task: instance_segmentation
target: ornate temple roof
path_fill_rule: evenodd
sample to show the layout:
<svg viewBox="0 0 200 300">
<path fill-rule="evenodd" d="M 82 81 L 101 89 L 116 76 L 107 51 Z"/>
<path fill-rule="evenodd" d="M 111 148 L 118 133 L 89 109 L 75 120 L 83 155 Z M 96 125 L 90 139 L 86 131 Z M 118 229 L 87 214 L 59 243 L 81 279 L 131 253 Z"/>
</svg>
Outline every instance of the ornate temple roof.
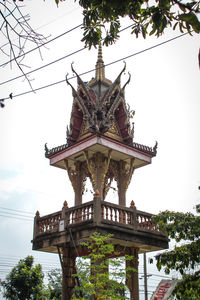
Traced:
<svg viewBox="0 0 200 300">
<path fill-rule="evenodd" d="M 126 68 L 126 63 L 117 77 L 113 82 L 105 77 L 105 67 L 102 55 L 102 48 L 100 44 L 98 51 L 98 56 L 95 71 L 95 77 L 88 82 L 83 82 L 82 80 L 72 65 L 72 71 L 76 74 L 78 87 L 75 89 L 66 77 L 67 84 L 71 86 L 72 89 L 73 101 L 70 122 L 66 135 L 67 143 L 61 146 L 49 150 L 45 144 L 46 157 L 50 157 L 55 154 L 66 149 L 71 146 L 95 134 L 108 137 L 128 146 L 151 155 L 152 156 L 156 155 L 157 144 L 152 148 L 133 142 L 134 134 L 134 123 L 130 123 L 131 112 L 129 106 L 126 102 L 124 93 L 126 85 L 130 82 L 131 74 L 122 88 L 121 85 L 121 77 Z"/>
</svg>

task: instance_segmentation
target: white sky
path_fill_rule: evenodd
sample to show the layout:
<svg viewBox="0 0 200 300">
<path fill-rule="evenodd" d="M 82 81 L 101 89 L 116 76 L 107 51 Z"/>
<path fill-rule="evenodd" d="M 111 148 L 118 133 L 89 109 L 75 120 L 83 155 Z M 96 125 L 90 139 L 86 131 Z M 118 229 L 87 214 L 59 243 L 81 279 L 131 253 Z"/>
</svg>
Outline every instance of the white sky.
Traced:
<svg viewBox="0 0 200 300">
<path fill-rule="evenodd" d="M 200 154 L 199 132 L 200 122 L 199 113 L 200 109 L 198 53 L 200 45 L 198 34 L 192 37 L 188 35 L 125 60 L 127 66 L 126 74 L 122 76 L 122 81 L 126 82 L 128 70 L 132 76 L 131 82 L 126 89 L 126 100 L 136 112 L 134 119 L 135 125 L 135 142 L 151 146 L 158 140 L 158 154 L 153 160 L 152 164 L 135 171 L 127 195 L 127 204 L 134 200 L 138 209 L 148 212 L 157 213 L 162 210 L 187 211 L 194 211 L 193 206 L 200 202 L 200 195 L 198 189 L 200 182 L 199 168 L 200 164 Z M 64 83 L 61 84 L 6 101 L 6 107 L 0 110 L 0 138 L 1 142 L 0 153 L 0 261 L 9 263 L 30 254 L 34 255 L 37 262 L 47 263 L 47 269 L 58 262 L 58 258 L 54 255 L 43 254 L 31 251 L 32 228 L 33 222 L 4 217 L 7 208 L 30 212 L 34 215 L 37 209 L 43 215 L 60 210 L 65 199 L 71 207 L 73 203 L 73 191 L 66 172 L 49 166 L 49 162 L 44 156 L 44 145 L 47 141 L 49 149 L 65 143 L 66 135 L 66 126 L 69 122 L 72 102 L 71 88 Z M 69 0 L 60 4 L 59 8 L 51 1 L 34 0 L 25 2 L 26 6 L 24 10 L 30 13 L 32 26 L 41 33 L 52 38 L 82 23 L 81 11 L 77 4 Z M 90 51 L 86 49 L 78 53 L 31 75 L 33 88 L 37 88 L 64 79 L 67 73 L 71 76 L 71 63 L 74 62 L 74 68 L 79 73 L 94 69 L 97 58 L 97 50 Z M 120 40 L 108 48 L 103 47 L 103 57 L 106 64 L 160 43 L 176 36 L 181 33 L 168 30 L 161 38 L 150 37 L 145 40 L 141 38 L 136 39 L 128 29 L 121 33 Z M 77 29 L 49 44 L 47 49 L 42 49 L 42 61 L 37 51 L 28 55 L 25 62 L 33 69 L 80 49 L 84 46 L 80 41 L 83 31 Z M 11 93 L 15 95 L 29 90 L 28 84 L 20 79 L 0 86 L 0 98 L 6 97 Z M 8 66 L 0 69 L 0 82 L 21 74 L 14 65 L 12 70 Z M 113 81 L 124 66 L 122 61 L 105 68 L 107 77 Z M 85 81 L 90 80 L 95 74 L 91 73 L 81 77 Z M 5 275 L 5 268 L 0 262 L 0 278 Z M 130 24 L 130 20 L 123 20 L 122 28 Z M 1 54 L 1 63 L 8 59 Z M 111 191 L 109 201 L 115 196 Z M 88 193 L 87 199 L 92 199 L 92 195 Z M 76 79 L 71 82 L 76 88 Z"/>
</svg>

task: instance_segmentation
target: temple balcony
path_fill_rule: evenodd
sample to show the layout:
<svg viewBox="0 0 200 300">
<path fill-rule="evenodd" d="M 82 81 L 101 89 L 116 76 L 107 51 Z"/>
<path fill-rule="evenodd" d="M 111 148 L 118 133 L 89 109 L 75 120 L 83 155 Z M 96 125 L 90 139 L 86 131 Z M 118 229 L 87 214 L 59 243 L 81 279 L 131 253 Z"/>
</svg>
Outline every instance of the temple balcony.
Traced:
<svg viewBox="0 0 200 300">
<path fill-rule="evenodd" d="M 66 201 L 61 211 L 40 217 L 39 213 L 37 212 L 34 221 L 33 250 L 58 253 L 60 247 L 69 242 L 73 246 L 74 242 L 78 247 L 83 241 L 88 239 L 91 234 L 95 232 L 99 232 L 105 235 L 109 233 L 113 235 L 111 240 L 113 244 L 120 245 L 124 247 L 135 247 L 139 249 L 139 253 L 149 252 L 168 248 L 168 238 L 163 232 L 159 231 L 152 219 L 152 214 L 143 211 L 137 210 L 133 203 L 130 208 L 104 201 L 101 201 L 100 197 L 95 196 L 94 200 L 83 204 L 68 208 Z"/>
</svg>

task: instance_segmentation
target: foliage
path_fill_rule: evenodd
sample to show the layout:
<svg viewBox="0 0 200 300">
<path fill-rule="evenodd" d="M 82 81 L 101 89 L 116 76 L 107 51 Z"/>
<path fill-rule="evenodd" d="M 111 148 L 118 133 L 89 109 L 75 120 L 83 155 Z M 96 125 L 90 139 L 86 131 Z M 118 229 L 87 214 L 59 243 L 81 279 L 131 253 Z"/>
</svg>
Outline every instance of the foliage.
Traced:
<svg viewBox="0 0 200 300">
<path fill-rule="evenodd" d="M 59 300 L 61 300 L 62 286 L 62 273 L 60 269 L 54 269 L 49 272 L 48 273 L 48 299 Z"/>
<path fill-rule="evenodd" d="M 177 284 L 175 292 L 176 292 L 177 298 L 178 299 L 184 300 L 188 299 L 192 300 L 193 299 L 195 300 L 200 299 L 200 269 L 198 272 L 197 270 L 194 274 L 190 275 L 183 275 L 183 279 Z"/>
<path fill-rule="evenodd" d="M 182 276 L 182 280 L 176 285 L 175 292 L 177 299 L 193 299 L 192 297 L 196 297 L 194 299 L 200 299 L 200 268 L 199 270 L 200 262 L 200 215 L 198 215 L 200 212 L 200 208 L 199 204 L 196 208 L 197 212 L 197 216 L 191 213 L 185 213 L 165 211 L 161 213 L 154 217 L 154 221 L 158 224 L 159 229 L 163 230 L 167 235 L 177 243 L 173 250 L 165 252 L 156 256 L 158 271 L 163 267 L 167 275 L 172 270 L 178 271 Z"/>
<path fill-rule="evenodd" d="M 24 13 L 23 8 L 19 2 L 24 0 L 14 1 L 16 0 L 10 1 L 0 0 L 0 38 L 1 42 L 0 47 L 0 53 L 5 56 L 6 60 L 2 65 L 1 61 L 1 67 L 10 64 L 11 66 L 15 64 L 19 70 L 21 74 L 26 80 L 33 91 L 31 80 L 25 71 L 25 67 L 28 67 L 25 62 L 26 53 L 25 49 L 29 49 L 30 45 L 34 45 L 35 49 L 37 49 L 41 57 L 41 52 L 40 47 L 45 44 L 46 38 L 42 35 L 37 32 L 31 27 L 30 22 L 30 16 Z M 5 106 L 4 99 L 0 99 L 0 108 L 3 108 Z M 10 99 L 12 99 L 12 92 L 9 96 Z"/>
<path fill-rule="evenodd" d="M 28 256 L 24 259 L 21 259 L 15 267 L 11 271 L 7 276 L 5 281 L 1 281 L 1 285 L 3 288 L 3 296 L 7 299 L 14 300 L 35 299 L 39 299 L 43 294 L 43 281 L 44 275 L 42 271 L 42 268 L 40 264 L 33 266 L 34 259 L 32 256 Z"/>
<path fill-rule="evenodd" d="M 77 265 L 78 270 L 77 274 L 80 282 L 80 286 L 75 289 L 74 299 L 89 299 L 106 299 L 110 297 L 113 299 L 127 299 L 125 295 L 126 287 L 124 281 L 126 274 L 130 276 L 131 272 L 135 271 L 132 267 L 124 269 L 124 262 L 121 257 L 113 259 L 108 259 L 108 257 L 114 257 L 120 255 L 114 251 L 114 245 L 109 242 L 112 235 L 109 234 L 104 236 L 98 233 L 94 233 L 94 234 L 90 236 L 90 240 L 82 245 L 88 250 L 88 254 L 81 259 Z M 130 260 L 133 258 L 130 256 L 126 256 L 125 259 Z"/>
<path fill-rule="evenodd" d="M 151 35 L 155 35 L 158 37 L 163 34 L 164 30 L 169 27 L 175 29 L 178 25 L 180 32 L 183 33 L 186 29 L 190 34 L 191 31 L 200 32 L 200 23 L 197 16 L 200 11 L 199 2 L 198 0 L 192 1 L 191 0 L 182 2 L 181 0 L 157 0 L 153 1 L 147 0 L 88 0 L 79 0 L 79 4 L 83 9 L 83 20 L 84 36 L 82 40 L 87 45 L 90 47 L 98 45 L 102 38 L 104 38 L 104 44 L 107 45 L 114 43 L 119 37 L 120 25 L 120 18 L 129 17 L 132 22 L 132 31 L 137 37 L 141 35 L 145 38 L 147 34 Z M 54 0 L 58 5 L 61 0 Z M 104 31 L 104 37 L 103 34 L 103 29 Z"/>
</svg>

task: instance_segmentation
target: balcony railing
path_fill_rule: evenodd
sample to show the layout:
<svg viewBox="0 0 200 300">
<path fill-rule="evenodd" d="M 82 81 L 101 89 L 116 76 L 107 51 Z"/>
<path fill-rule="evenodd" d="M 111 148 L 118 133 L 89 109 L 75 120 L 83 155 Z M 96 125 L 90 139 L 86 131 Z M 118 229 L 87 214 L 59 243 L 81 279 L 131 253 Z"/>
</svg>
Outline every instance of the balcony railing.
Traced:
<svg viewBox="0 0 200 300">
<path fill-rule="evenodd" d="M 48 233 L 57 232 L 59 227 L 59 222 L 61 218 L 61 211 L 45 216 L 41 217 L 37 217 L 37 214 L 34 221 L 35 223 L 37 219 L 37 234 Z"/>
<path fill-rule="evenodd" d="M 53 233 L 61 231 L 71 227 L 83 225 L 87 223 L 102 224 L 108 224 L 117 225 L 129 229 L 137 231 L 151 231 L 161 233 L 156 227 L 156 224 L 152 220 L 152 215 L 148 213 L 141 211 L 137 210 L 135 206 L 129 208 L 114 204 L 106 201 L 102 201 L 98 198 L 94 199 L 95 200 L 74 207 L 68 208 L 65 205 L 61 211 L 46 216 L 40 217 L 38 212 L 36 215 L 34 222 L 34 237 L 44 234 Z M 64 225 L 61 230 L 60 223 L 62 221 Z"/>
<path fill-rule="evenodd" d="M 67 208 L 65 212 L 66 224 L 69 226 L 73 224 L 79 224 L 86 221 L 93 220 L 93 201 L 90 202 L 86 203 L 85 203 L 77 207 L 73 207 L 68 209 Z"/>
</svg>

